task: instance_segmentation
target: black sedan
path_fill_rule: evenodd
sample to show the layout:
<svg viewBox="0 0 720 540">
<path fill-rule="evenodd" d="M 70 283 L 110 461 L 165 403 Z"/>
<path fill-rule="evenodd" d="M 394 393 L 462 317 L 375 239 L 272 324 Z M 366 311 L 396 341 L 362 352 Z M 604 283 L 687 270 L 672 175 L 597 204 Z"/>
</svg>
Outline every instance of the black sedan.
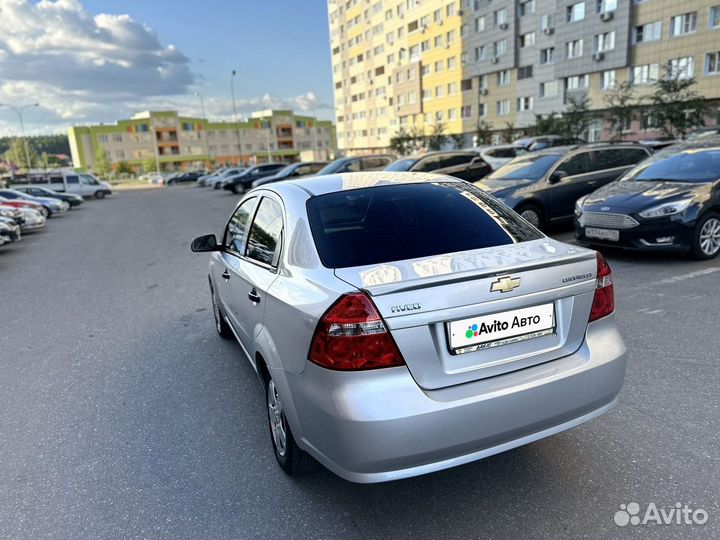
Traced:
<svg viewBox="0 0 720 540">
<path fill-rule="evenodd" d="M 240 174 L 226 179 L 223 183 L 223 189 L 232 191 L 234 193 L 238 193 L 251 188 L 253 182 L 258 179 L 274 175 L 288 165 L 285 163 L 270 163 L 251 167 Z"/>
<path fill-rule="evenodd" d="M 51 189 L 39 186 L 19 186 L 14 188 L 14 189 L 36 197 L 49 197 L 68 202 L 72 208 L 83 204 L 84 200 L 82 196 L 68 193 L 60 193 Z"/>
<path fill-rule="evenodd" d="M 644 250 L 687 252 L 697 259 L 709 259 L 717 256 L 720 251 L 720 139 L 710 143 L 687 143 L 663 150 L 630 171 L 620 179 L 578 200 L 575 212 L 575 228 L 578 241 L 586 244 Z"/>
<path fill-rule="evenodd" d="M 167 179 L 166 185 L 172 185 L 182 183 L 196 182 L 198 178 L 205 175 L 205 171 L 190 171 L 177 174 Z"/>
</svg>

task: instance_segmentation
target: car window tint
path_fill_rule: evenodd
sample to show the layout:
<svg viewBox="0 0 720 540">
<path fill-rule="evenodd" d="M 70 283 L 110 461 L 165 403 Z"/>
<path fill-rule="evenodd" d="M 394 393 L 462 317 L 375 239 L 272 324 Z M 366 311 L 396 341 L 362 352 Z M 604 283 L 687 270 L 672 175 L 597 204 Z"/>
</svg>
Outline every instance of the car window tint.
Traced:
<svg viewBox="0 0 720 540">
<path fill-rule="evenodd" d="M 322 163 L 316 163 L 318 164 L 313 164 L 309 166 L 310 172 L 311 173 L 313 174 L 316 173 L 322 169 L 325 165 Z"/>
<path fill-rule="evenodd" d="M 312 197 L 307 204 L 310 225 L 322 264 L 329 268 L 341 268 L 382 263 L 510 244 L 542 238 L 542 234 L 529 226 L 503 204 L 471 184 L 463 182 L 434 182 L 430 183 L 392 185 L 349 190 Z"/>
<path fill-rule="evenodd" d="M 261 202 L 249 232 L 248 239 L 248 244 L 247 257 L 256 260 L 265 264 L 275 266 L 277 262 L 276 254 L 279 256 L 279 248 L 280 240 L 283 224 L 281 207 L 275 201 L 265 196 Z"/>
<path fill-rule="evenodd" d="M 453 155 L 448 155 L 442 158 L 441 163 L 441 168 L 454 167 L 469 164 L 472 160 L 474 156 L 470 155 L 462 154 L 451 154 Z"/>
<path fill-rule="evenodd" d="M 79 177 L 74 175 L 71 175 L 66 177 L 66 182 L 69 184 L 78 184 L 79 182 Z"/>
<path fill-rule="evenodd" d="M 228 222 L 224 241 L 224 245 L 239 254 L 244 256 L 245 248 L 245 238 L 247 226 L 258 199 L 254 197 L 243 202 L 236 210 Z"/>
<path fill-rule="evenodd" d="M 364 158 L 362 161 L 362 170 L 367 171 L 377 170 L 385 168 L 388 164 L 387 161 L 382 158 Z"/>
<path fill-rule="evenodd" d="M 579 175 L 591 172 L 591 165 L 590 154 L 587 152 L 582 152 L 571 157 L 565 160 L 557 167 L 556 171 L 564 171 L 569 176 Z"/>
<path fill-rule="evenodd" d="M 626 149 L 622 150 L 623 159 L 622 162 L 623 166 L 635 165 L 640 162 L 647 158 L 649 154 L 645 149 L 639 148 L 635 148 L 631 149 Z"/>
<path fill-rule="evenodd" d="M 414 171 L 427 172 L 433 171 L 441 167 L 442 162 L 440 156 L 433 156 L 425 159 L 415 166 Z"/>
<path fill-rule="evenodd" d="M 517 156 L 515 149 L 511 148 L 504 148 L 502 149 L 497 149 L 488 154 L 492 157 L 503 158 L 513 158 Z"/>
<path fill-rule="evenodd" d="M 361 170 L 361 160 L 355 160 L 348 162 L 345 166 L 341 168 L 339 172 L 357 172 Z"/>
</svg>

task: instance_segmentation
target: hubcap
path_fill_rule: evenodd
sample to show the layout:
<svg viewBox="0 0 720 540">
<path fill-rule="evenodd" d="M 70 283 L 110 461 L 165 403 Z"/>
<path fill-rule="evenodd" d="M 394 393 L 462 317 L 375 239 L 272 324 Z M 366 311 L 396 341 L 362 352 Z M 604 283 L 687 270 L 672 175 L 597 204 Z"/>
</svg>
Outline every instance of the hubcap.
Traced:
<svg viewBox="0 0 720 540">
<path fill-rule="evenodd" d="M 710 256 L 714 255 L 720 251 L 720 219 L 712 218 L 705 222 L 700 232 L 700 247 L 704 254 Z"/>
<path fill-rule="evenodd" d="M 281 400 L 273 381 L 271 379 L 268 384 L 267 395 L 269 419 L 273 440 L 277 451 L 279 455 L 284 457 L 286 453 L 287 436 L 286 427 L 286 421 Z"/>
<path fill-rule="evenodd" d="M 521 216 L 535 227 L 539 228 L 540 222 L 540 218 L 536 211 L 528 209 L 521 212 Z"/>
</svg>

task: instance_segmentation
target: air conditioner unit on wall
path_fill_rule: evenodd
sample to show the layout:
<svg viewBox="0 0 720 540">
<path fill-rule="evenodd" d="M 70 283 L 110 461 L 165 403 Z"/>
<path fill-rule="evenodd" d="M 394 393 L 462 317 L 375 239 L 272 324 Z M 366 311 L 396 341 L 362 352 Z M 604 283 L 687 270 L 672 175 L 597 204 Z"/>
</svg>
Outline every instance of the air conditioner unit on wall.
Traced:
<svg viewBox="0 0 720 540">
<path fill-rule="evenodd" d="M 605 22 L 611 21 L 614 17 L 614 13 L 611 11 L 606 11 L 601 13 L 601 20 Z"/>
<path fill-rule="evenodd" d="M 592 58 L 593 60 L 598 62 L 603 60 L 605 56 L 603 52 L 595 52 L 597 53 L 593 53 Z"/>
<path fill-rule="evenodd" d="M 492 57 L 490 61 L 491 61 L 492 64 L 497 64 L 499 62 L 499 58 L 497 57 Z"/>
<path fill-rule="evenodd" d="M 487 88 L 482 88 L 479 90 L 479 94 L 483 96 L 487 96 L 489 92 Z"/>
<path fill-rule="evenodd" d="M 502 23 L 498 26 L 503 30 L 507 30 L 509 26 L 508 23 Z"/>
<path fill-rule="evenodd" d="M 554 32 L 554 28 L 552 27 L 545 27 L 543 30 L 543 32 L 547 35 L 552 35 Z"/>
</svg>

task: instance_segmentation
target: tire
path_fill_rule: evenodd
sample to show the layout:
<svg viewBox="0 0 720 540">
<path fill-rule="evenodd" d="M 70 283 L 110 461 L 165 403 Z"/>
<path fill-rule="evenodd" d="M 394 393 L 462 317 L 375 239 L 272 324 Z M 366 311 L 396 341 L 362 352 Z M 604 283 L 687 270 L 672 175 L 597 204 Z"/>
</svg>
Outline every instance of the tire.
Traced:
<svg viewBox="0 0 720 540">
<path fill-rule="evenodd" d="M 720 252 L 720 214 L 712 212 L 703 215 L 696 225 L 693 235 L 690 253 L 693 258 L 697 260 L 706 260 L 715 258 Z"/>
<path fill-rule="evenodd" d="M 544 226 L 544 218 L 543 213 L 537 206 L 533 205 L 522 205 L 515 211 L 519 214 L 527 221 L 537 228 L 541 230 Z"/>
<path fill-rule="evenodd" d="M 50 208 L 43 206 L 41 212 L 41 213 L 44 217 L 49 218 L 53 215 L 53 213 L 50 209 Z"/>
<path fill-rule="evenodd" d="M 266 402 L 268 410 L 268 418 L 271 440 L 276 460 L 285 473 L 291 476 L 298 476 L 312 471 L 315 467 L 316 462 L 309 454 L 298 447 L 288 423 L 279 394 L 272 378 L 268 377 L 266 388 Z"/>
<path fill-rule="evenodd" d="M 96 199 L 103 199 L 105 196 L 105 192 L 103 191 L 96 191 L 94 195 Z"/>
<path fill-rule="evenodd" d="M 211 298 L 216 331 L 222 338 L 227 339 L 233 337 L 232 332 L 228 324 L 222 314 L 220 307 L 213 290 L 211 285 Z"/>
<path fill-rule="evenodd" d="M 238 190 L 237 185 L 233 184 L 231 190 L 233 194 L 238 194 Z"/>
</svg>

